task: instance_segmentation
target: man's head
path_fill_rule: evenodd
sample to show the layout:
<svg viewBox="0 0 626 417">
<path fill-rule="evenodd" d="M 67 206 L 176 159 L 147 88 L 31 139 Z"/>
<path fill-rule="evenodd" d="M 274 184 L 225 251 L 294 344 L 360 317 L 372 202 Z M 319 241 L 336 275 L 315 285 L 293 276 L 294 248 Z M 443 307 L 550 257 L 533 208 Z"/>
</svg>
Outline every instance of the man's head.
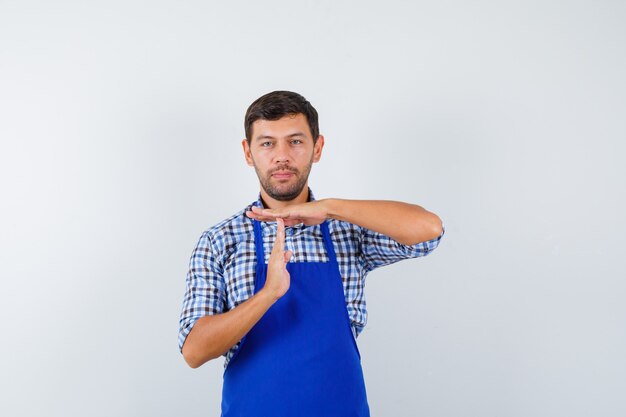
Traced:
<svg viewBox="0 0 626 417">
<path fill-rule="evenodd" d="M 270 198 L 277 201 L 289 201 L 301 199 L 307 195 L 308 176 L 313 162 L 319 161 L 324 142 L 323 136 L 319 134 L 317 112 L 308 101 L 298 94 L 285 91 L 277 91 L 265 95 L 253 102 L 246 113 L 245 122 L 246 137 L 242 143 L 247 164 L 254 167 L 261 185 L 261 194 L 264 199 Z"/>
<path fill-rule="evenodd" d="M 308 122 L 311 137 L 316 143 L 319 133 L 318 114 L 315 108 L 302 96 L 294 92 L 286 91 L 274 91 L 260 97 L 251 104 L 246 111 L 244 125 L 246 138 L 250 144 L 253 133 L 253 125 L 256 120 L 277 120 L 285 116 L 290 115 L 303 114 Z"/>
</svg>

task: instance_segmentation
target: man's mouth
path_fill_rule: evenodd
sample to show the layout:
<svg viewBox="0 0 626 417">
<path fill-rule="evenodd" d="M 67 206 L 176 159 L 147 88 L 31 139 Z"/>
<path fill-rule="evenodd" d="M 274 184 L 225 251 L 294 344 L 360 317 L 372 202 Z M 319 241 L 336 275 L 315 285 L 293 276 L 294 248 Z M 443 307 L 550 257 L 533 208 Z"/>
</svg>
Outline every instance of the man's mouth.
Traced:
<svg viewBox="0 0 626 417">
<path fill-rule="evenodd" d="M 288 179 L 292 177 L 295 173 L 291 171 L 274 171 L 276 172 L 272 173 L 272 177 L 276 178 L 277 179 Z"/>
</svg>

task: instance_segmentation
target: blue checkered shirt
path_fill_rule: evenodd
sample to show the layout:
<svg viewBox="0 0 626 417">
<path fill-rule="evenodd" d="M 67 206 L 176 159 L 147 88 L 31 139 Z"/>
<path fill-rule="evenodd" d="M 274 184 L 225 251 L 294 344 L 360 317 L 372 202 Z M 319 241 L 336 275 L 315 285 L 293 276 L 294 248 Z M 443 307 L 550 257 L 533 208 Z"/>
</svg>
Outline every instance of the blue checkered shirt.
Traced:
<svg viewBox="0 0 626 417">
<path fill-rule="evenodd" d="M 232 309 L 253 295 L 256 259 L 253 223 L 244 213 L 254 205 L 264 207 L 260 198 L 241 211 L 205 231 L 201 236 L 191 256 L 186 281 L 186 289 L 179 323 L 180 327 L 178 339 L 180 351 L 193 325 L 200 317 L 222 313 Z M 435 239 L 410 246 L 401 244 L 386 236 L 347 222 L 335 220 L 327 220 L 342 278 L 347 309 L 351 322 L 353 334 L 355 339 L 367 323 L 367 314 L 364 289 L 366 275 L 376 268 L 409 258 L 425 256 L 436 248 L 445 231 Z M 300 224 L 286 228 L 285 247 L 293 252 L 290 262 L 328 262 L 320 226 L 307 226 Z M 261 222 L 266 264 L 276 235 L 276 223 Z M 239 346 L 238 342 L 225 355 L 225 366 Z M 312 192 L 309 199 L 313 200 Z"/>
</svg>

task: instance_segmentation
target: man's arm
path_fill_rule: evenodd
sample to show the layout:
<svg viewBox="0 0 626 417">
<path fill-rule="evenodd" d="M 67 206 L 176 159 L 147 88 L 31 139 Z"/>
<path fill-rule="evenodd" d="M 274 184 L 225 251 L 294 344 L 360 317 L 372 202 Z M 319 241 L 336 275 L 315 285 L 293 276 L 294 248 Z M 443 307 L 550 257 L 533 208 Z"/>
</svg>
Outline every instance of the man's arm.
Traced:
<svg viewBox="0 0 626 417">
<path fill-rule="evenodd" d="M 290 277 L 285 266 L 292 255 L 291 251 L 284 252 L 285 233 L 283 219 L 278 219 L 277 234 L 268 263 L 268 268 L 266 282 L 263 288 L 247 300 L 228 312 L 199 318 L 188 335 L 182 348 L 183 357 L 190 367 L 196 368 L 210 360 L 221 356 L 239 341 L 260 319 L 276 300 L 286 293 L 290 284 Z"/>
<path fill-rule="evenodd" d="M 311 202 L 289 206 L 278 209 L 265 209 L 253 207 L 253 211 L 246 212 L 249 217 L 263 221 L 273 221 L 279 217 L 284 218 L 286 226 L 301 223 L 309 225 L 318 224 L 329 218 L 345 221 L 387 236 L 404 245 L 412 245 L 434 239 L 442 234 L 443 228 L 441 219 L 435 214 L 417 205 L 401 202 L 377 200 L 361 200 L 324 199 Z"/>
<path fill-rule="evenodd" d="M 224 313 L 202 317 L 197 320 L 187 338 L 182 349 L 183 356 L 189 367 L 196 368 L 209 361 L 219 357 L 225 353 L 245 335 L 273 304 L 275 300 L 268 292 L 263 289 L 235 308 Z"/>
<path fill-rule="evenodd" d="M 440 218 L 435 214 L 417 205 L 402 202 L 374 200 L 349 200 L 327 199 L 328 218 L 345 221 L 390 237 L 401 244 L 412 245 L 433 239 L 441 235 L 443 226 Z"/>
</svg>

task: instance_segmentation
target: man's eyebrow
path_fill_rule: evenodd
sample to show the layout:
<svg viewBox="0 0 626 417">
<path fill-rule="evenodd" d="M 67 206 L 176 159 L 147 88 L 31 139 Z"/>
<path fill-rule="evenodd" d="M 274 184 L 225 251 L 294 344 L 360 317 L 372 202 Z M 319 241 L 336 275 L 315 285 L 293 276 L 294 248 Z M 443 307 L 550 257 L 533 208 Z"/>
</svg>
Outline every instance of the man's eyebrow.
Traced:
<svg viewBox="0 0 626 417">
<path fill-rule="evenodd" d="M 274 139 L 276 138 L 270 135 L 260 135 L 255 138 L 255 141 L 258 141 L 268 139 Z M 295 132 L 286 136 L 287 138 L 298 137 L 302 137 L 307 136 L 302 132 Z"/>
</svg>

